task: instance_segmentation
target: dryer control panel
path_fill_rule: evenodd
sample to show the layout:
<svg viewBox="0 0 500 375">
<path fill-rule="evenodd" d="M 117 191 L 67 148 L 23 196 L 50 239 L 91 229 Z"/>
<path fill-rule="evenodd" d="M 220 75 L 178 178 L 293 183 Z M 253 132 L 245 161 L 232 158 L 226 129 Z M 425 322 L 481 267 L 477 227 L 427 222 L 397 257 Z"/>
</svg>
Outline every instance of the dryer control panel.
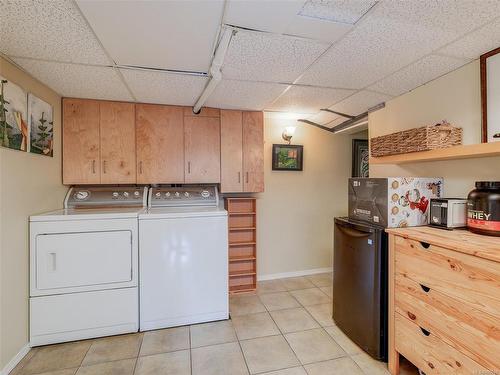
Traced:
<svg viewBox="0 0 500 375">
<path fill-rule="evenodd" d="M 74 186 L 69 189 L 65 199 L 64 208 L 83 208 L 106 207 L 145 207 L 147 204 L 147 194 L 148 188 L 144 186 Z"/>
<path fill-rule="evenodd" d="M 190 206 L 217 206 L 219 202 L 217 189 L 216 185 L 188 185 L 186 186 L 175 187 L 169 186 L 162 186 L 152 187 L 150 190 L 149 207 L 167 207 Z"/>
</svg>

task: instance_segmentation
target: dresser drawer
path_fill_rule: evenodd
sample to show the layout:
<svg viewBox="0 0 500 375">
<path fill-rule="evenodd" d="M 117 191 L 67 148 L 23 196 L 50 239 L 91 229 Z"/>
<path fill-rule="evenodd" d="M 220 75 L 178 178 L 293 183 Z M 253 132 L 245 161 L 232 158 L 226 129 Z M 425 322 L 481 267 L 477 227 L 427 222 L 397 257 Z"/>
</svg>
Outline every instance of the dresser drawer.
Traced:
<svg viewBox="0 0 500 375">
<path fill-rule="evenodd" d="M 431 374 L 482 374 L 491 374 L 488 370 L 444 342 L 435 333 L 423 330 L 416 324 L 412 322 L 398 313 L 395 313 L 395 347 L 397 351 L 428 375 Z"/>
<path fill-rule="evenodd" d="M 467 303 L 473 308 L 487 313 L 500 319 L 500 263 L 453 251 L 438 246 L 422 243 L 418 241 L 395 236 L 395 273 L 409 278 L 425 286 L 454 298 L 463 303 Z"/>
<path fill-rule="evenodd" d="M 483 366 L 490 369 L 500 369 L 500 318 L 494 317 L 446 295 L 436 290 L 425 287 L 406 277 L 399 274 L 395 276 L 395 311 L 425 329 L 436 334 L 445 342 Z"/>
</svg>

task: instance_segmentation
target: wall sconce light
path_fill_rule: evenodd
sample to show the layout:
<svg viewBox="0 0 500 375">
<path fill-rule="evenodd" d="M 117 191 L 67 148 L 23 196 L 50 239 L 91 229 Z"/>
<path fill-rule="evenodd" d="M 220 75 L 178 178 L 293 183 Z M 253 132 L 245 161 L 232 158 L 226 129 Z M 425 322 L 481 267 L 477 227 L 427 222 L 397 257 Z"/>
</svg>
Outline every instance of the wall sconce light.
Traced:
<svg viewBox="0 0 500 375">
<path fill-rule="evenodd" d="M 289 144 L 291 143 L 291 140 L 295 132 L 296 128 L 297 127 L 291 126 L 290 127 L 286 127 L 282 134 L 282 138 Z"/>
</svg>

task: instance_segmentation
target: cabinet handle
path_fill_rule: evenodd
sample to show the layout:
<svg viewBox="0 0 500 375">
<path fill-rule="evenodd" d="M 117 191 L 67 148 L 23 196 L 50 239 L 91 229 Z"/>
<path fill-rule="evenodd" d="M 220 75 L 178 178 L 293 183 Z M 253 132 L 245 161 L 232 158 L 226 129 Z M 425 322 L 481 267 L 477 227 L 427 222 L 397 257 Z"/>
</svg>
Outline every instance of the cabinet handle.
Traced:
<svg viewBox="0 0 500 375">
<path fill-rule="evenodd" d="M 96 162 L 95 160 L 96 159 L 92 160 L 92 173 L 95 174 L 96 172 L 95 166 Z"/>
<path fill-rule="evenodd" d="M 49 253 L 51 258 L 51 270 L 49 271 L 55 272 L 57 269 L 57 262 L 56 253 L 52 252 L 53 253 Z"/>
<path fill-rule="evenodd" d="M 248 185 L 249 179 L 249 172 L 246 172 L 246 182 Z"/>
<path fill-rule="evenodd" d="M 139 174 L 142 174 L 143 172 L 143 163 L 141 160 L 139 163 Z"/>
<path fill-rule="evenodd" d="M 241 172 L 238 172 L 238 183 L 241 183 Z"/>
<path fill-rule="evenodd" d="M 106 174 L 106 162 L 104 159 L 103 164 L 103 173 Z"/>
<path fill-rule="evenodd" d="M 427 249 L 432 245 L 429 243 L 420 241 L 421 246 L 425 249 Z"/>
<path fill-rule="evenodd" d="M 188 161 L 188 174 L 192 173 L 191 172 L 191 163 L 192 162 Z"/>
</svg>

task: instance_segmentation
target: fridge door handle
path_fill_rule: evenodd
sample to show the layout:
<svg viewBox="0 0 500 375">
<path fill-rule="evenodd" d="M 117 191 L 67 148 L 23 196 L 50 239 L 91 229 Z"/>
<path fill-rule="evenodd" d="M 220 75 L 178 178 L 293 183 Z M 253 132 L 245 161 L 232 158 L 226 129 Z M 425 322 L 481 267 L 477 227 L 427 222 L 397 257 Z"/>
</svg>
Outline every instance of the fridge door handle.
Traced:
<svg viewBox="0 0 500 375">
<path fill-rule="evenodd" d="M 360 231 L 359 230 L 343 226 L 338 226 L 339 230 L 340 230 L 345 234 L 349 236 L 359 238 L 371 236 L 373 234 L 372 232 L 368 232 Z"/>
</svg>

